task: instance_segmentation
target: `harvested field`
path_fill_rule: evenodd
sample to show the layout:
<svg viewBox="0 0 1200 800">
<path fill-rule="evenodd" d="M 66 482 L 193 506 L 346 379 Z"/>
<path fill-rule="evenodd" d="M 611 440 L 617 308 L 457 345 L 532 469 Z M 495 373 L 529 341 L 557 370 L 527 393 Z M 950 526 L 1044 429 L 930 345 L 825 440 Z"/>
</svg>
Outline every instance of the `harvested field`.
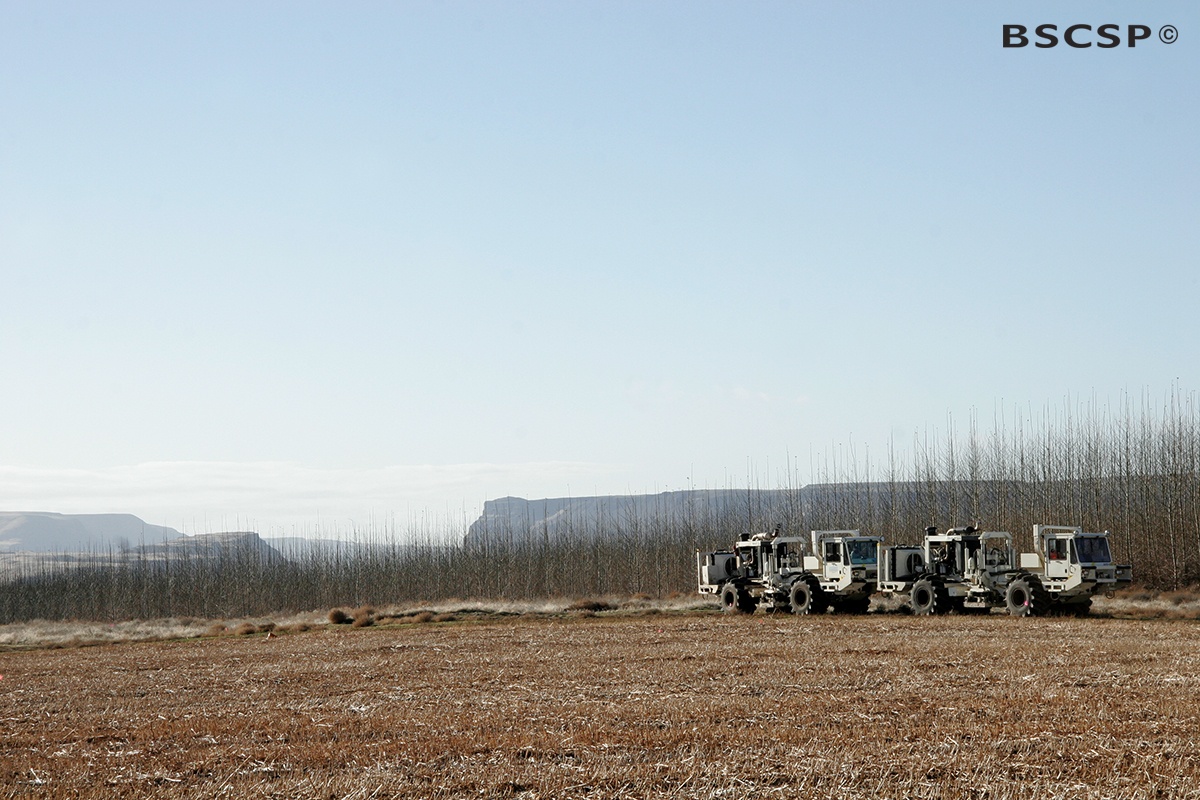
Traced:
<svg viewBox="0 0 1200 800">
<path fill-rule="evenodd" d="M 311 631 L 0 653 L 0 797 L 496 797 L 1183 798 L 1200 796 L 1200 628 L 1187 621 L 984 617 L 915 618 L 898 615 L 803 618 L 781 615 L 730 617 L 694 612 L 631 616 L 581 614 L 352 627 L 331 625 Z"/>
</svg>

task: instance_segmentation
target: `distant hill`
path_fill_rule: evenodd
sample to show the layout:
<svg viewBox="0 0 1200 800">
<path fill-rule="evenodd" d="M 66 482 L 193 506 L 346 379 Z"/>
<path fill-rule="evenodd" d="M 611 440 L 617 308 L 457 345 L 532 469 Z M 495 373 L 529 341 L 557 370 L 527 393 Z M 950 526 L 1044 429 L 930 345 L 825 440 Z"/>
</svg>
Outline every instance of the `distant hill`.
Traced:
<svg viewBox="0 0 1200 800">
<path fill-rule="evenodd" d="M 64 514 L 45 512 L 0 512 L 0 552 L 87 552 L 111 549 L 119 550 L 181 537 L 180 532 L 172 528 L 150 524 L 131 514 Z"/>
<path fill-rule="evenodd" d="M 535 499 L 507 497 L 486 501 L 481 516 L 471 524 L 464 538 L 465 546 L 516 545 L 563 539 L 598 539 L 660 534 L 668 530 L 693 533 L 699 539 L 769 530 L 780 524 L 788 532 L 806 534 L 810 526 L 821 528 L 861 528 L 872 520 L 885 522 L 893 511 L 897 516 L 916 515 L 906 532 L 917 538 L 925 525 L 974 521 L 971 492 L 1013 498 L 1026 488 L 1021 482 L 880 481 L 876 482 L 822 483 L 787 489 L 684 490 L 654 494 Z"/>
<path fill-rule="evenodd" d="M 29 553 L 70 554 L 78 556 L 107 556 L 108 551 L 160 556 L 185 555 L 216 555 L 229 550 L 253 550 L 262 552 L 269 559 L 318 557 L 329 553 L 355 554 L 373 544 L 352 541 L 298 537 L 262 537 L 256 532 L 241 531 L 186 535 L 170 527 L 150 524 L 131 514 L 66 514 L 46 512 L 0 512 L 0 554 Z"/>
<path fill-rule="evenodd" d="M 0 582 L 26 574 L 43 574 L 48 571 L 83 569 L 107 569 L 135 563 L 144 568 L 167 569 L 172 565 L 210 563 L 214 564 L 253 563 L 272 565 L 285 563 L 288 559 L 254 532 L 225 532 L 187 536 L 159 526 L 148 526 L 165 532 L 163 538 L 157 541 L 139 539 L 137 544 L 117 544 L 106 538 L 93 538 L 89 546 L 74 546 L 40 549 L 27 548 L 0 550 Z M 101 527 L 100 534 L 107 535 L 111 529 Z M 36 546 L 45 542 L 31 542 Z M 120 517 L 125 515 L 99 515 Z M 73 539 L 59 539 L 63 542 Z"/>
<path fill-rule="evenodd" d="M 717 520 L 735 524 L 739 521 L 748 528 L 764 517 L 772 517 L 789 503 L 798 501 L 799 493 L 788 490 L 682 490 L 649 495 L 619 495 L 567 498 L 528 499 L 516 497 L 507 497 L 486 501 L 481 515 L 469 528 L 463 543 L 468 546 L 490 543 L 517 543 L 542 537 L 603 536 L 616 530 L 653 529 L 667 521 L 689 520 L 699 524 L 711 524 Z"/>
<path fill-rule="evenodd" d="M 132 548 L 130 552 L 149 559 L 208 558 L 251 557 L 266 563 L 286 561 L 283 555 L 254 532 L 223 532 L 179 537 L 152 544 L 148 543 Z"/>
</svg>

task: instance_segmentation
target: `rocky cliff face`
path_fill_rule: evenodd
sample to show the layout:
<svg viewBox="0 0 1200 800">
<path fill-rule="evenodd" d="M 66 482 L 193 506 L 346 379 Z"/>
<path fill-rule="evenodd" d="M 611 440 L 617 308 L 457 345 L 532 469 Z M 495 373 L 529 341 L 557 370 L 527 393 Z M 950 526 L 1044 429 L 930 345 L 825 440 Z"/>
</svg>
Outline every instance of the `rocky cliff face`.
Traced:
<svg viewBox="0 0 1200 800">
<path fill-rule="evenodd" d="M 671 533 L 734 535 L 768 530 L 778 524 L 791 533 L 806 533 L 811 528 L 857 528 L 889 509 L 905 514 L 920 508 L 919 518 L 944 521 L 971 521 L 976 510 L 970 503 L 971 491 L 989 495 L 1015 492 L 1019 487 L 1013 482 L 991 483 L 915 482 L 816 483 L 793 489 L 692 490 L 656 494 L 527 500 L 515 496 L 486 501 L 482 515 L 471 525 L 463 543 L 467 546 L 517 545 L 569 538 L 582 540 L 626 536 L 660 535 Z M 914 538 L 928 521 L 910 526 Z"/>
<path fill-rule="evenodd" d="M 649 532 L 667 526 L 710 526 L 718 523 L 751 526 L 759 519 L 778 515 L 787 504 L 797 499 L 797 492 L 785 490 L 687 490 L 649 495 L 627 495 L 527 500 L 519 497 L 508 497 L 486 501 L 481 516 L 470 527 L 464 541 L 467 546 L 490 544 L 517 544 L 544 538 L 588 538 L 641 531 Z"/>
<path fill-rule="evenodd" d="M 223 532 L 218 533 L 183 536 L 153 544 L 140 545 L 130 551 L 151 559 L 205 558 L 214 559 L 247 559 L 268 563 L 282 562 L 286 560 L 281 553 L 265 541 L 256 532 Z"/>
</svg>

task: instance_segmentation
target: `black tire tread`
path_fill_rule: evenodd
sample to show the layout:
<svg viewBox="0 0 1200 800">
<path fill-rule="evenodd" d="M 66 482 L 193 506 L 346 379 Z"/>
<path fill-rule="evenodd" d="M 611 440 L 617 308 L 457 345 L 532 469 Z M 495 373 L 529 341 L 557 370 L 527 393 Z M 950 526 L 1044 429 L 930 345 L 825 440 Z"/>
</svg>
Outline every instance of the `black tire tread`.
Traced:
<svg viewBox="0 0 1200 800">
<path fill-rule="evenodd" d="M 947 589 L 942 581 L 935 577 L 924 576 L 914 582 L 910 597 L 910 604 L 914 614 L 920 616 L 939 615 L 947 613 L 951 607 L 951 600 Z M 931 602 L 927 605 L 919 605 L 916 601 L 917 596 L 924 590 L 930 591 Z"/>
<path fill-rule="evenodd" d="M 1051 611 L 1052 598 L 1037 576 L 1027 572 L 1020 572 L 1010 581 L 1005 594 L 1006 608 L 1009 614 L 1015 616 L 1044 616 Z M 1024 592 L 1027 601 L 1021 603 L 1014 602 L 1017 592 Z"/>
</svg>

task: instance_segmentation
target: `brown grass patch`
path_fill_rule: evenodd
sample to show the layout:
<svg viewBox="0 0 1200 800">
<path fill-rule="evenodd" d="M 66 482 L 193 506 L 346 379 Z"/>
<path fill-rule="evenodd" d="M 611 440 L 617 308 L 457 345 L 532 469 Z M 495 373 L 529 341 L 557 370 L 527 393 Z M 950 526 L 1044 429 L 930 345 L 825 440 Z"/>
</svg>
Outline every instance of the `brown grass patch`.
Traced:
<svg viewBox="0 0 1200 800">
<path fill-rule="evenodd" d="M 1189 587 L 1187 588 L 1178 590 L 1163 592 L 1159 595 L 1159 598 L 1177 606 L 1189 603 L 1195 603 L 1200 600 L 1200 596 L 1195 587 Z"/>
<path fill-rule="evenodd" d="M 572 602 L 567 605 L 565 610 L 570 611 L 584 611 L 595 612 L 616 610 L 618 606 L 603 600 L 589 599 L 580 599 Z"/>
<path fill-rule="evenodd" d="M 342 608 L 335 608 L 330 610 L 327 616 L 328 622 L 335 625 L 346 624 L 352 622 L 352 617 L 346 613 Z"/>
</svg>

